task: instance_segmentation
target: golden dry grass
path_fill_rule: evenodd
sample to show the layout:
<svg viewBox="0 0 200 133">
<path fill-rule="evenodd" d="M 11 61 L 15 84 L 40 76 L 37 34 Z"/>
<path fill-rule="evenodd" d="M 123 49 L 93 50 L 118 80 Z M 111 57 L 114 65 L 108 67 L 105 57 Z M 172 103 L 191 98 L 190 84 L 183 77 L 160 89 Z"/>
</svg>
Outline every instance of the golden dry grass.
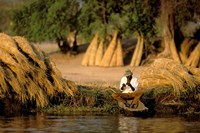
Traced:
<svg viewBox="0 0 200 133">
<path fill-rule="evenodd" d="M 191 88 L 195 88 L 196 84 L 194 78 L 193 79 L 192 75 L 189 74 L 187 69 L 184 65 L 177 63 L 177 62 L 170 59 L 162 58 L 155 60 L 153 64 L 152 63 L 152 67 L 160 68 L 165 69 L 171 72 L 175 75 L 179 77 L 183 83 L 186 82 L 187 87 L 193 89 Z"/>
<path fill-rule="evenodd" d="M 97 50 L 95 61 L 95 65 L 99 66 L 103 57 L 104 53 L 104 47 L 103 40 L 101 40 Z"/>
<path fill-rule="evenodd" d="M 117 51 L 115 50 L 113 54 L 112 58 L 109 65 L 111 67 L 115 67 L 117 64 Z"/>
<path fill-rule="evenodd" d="M 96 54 L 97 52 L 99 40 L 98 42 L 98 35 L 94 41 L 93 41 L 90 53 L 89 62 L 90 67 L 91 66 L 95 65 Z"/>
<path fill-rule="evenodd" d="M 121 43 L 120 39 L 118 39 L 117 44 L 117 61 L 116 66 L 124 66 L 123 57 L 123 52 Z"/>
<path fill-rule="evenodd" d="M 96 33 L 88 48 L 87 49 L 85 54 L 81 63 L 83 66 L 88 66 L 89 65 L 90 57 L 93 45 L 98 42 L 98 34 Z"/>
<path fill-rule="evenodd" d="M 115 52 L 115 51 L 117 44 L 117 36 L 118 32 L 116 31 L 115 31 L 112 39 L 105 53 L 101 62 L 100 66 L 107 67 L 109 67 L 112 59 Z"/>
<path fill-rule="evenodd" d="M 29 43 L 25 38 L 18 36 L 16 36 L 12 38 L 16 41 L 18 48 L 19 49 L 26 54 L 26 55 L 33 63 L 34 64 L 38 65 L 39 67 L 45 69 L 45 65 L 44 62 L 39 59 L 38 59 L 36 54 L 33 50 L 31 46 L 31 44 L 29 44 Z"/>
<path fill-rule="evenodd" d="M 77 89 L 75 84 L 70 81 L 66 81 L 62 78 L 60 73 L 53 62 L 46 56 L 44 52 L 41 51 L 32 45 L 24 38 L 18 36 L 14 37 L 9 36 L 1 33 L 0 36 L 0 55 L 1 53 L 0 60 L 0 80 L 1 80 L 0 84 L 0 88 L 1 100 L 3 101 L 5 97 L 11 101 L 14 100 L 18 100 L 22 104 L 26 104 L 28 100 L 33 102 L 31 103 L 36 103 L 36 107 L 37 106 L 43 107 L 49 104 L 49 98 L 54 96 L 58 93 L 63 93 L 69 95 L 74 95 Z"/>
<path fill-rule="evenodd" d="M 138 78 L 139 76 L 139 88 L 144 89 L 142 90 L 157 89 L 173 90 L 173 95 L 177 97 L 177 98 L 181 96 L 180 95 L 182 92 L 183 94 L 187 92 L 188 91 L 196 91 L 197 86 L 200 86 L 200 70 L 199 68 L 187 67 L 182 64 L 178 63 L 175 61 L 171 59 L 162 58 L 158 58 L 160 59 L 156 59 L 149 67 L 142 67 L 142 68 L 139 73 Z"/>
</svg>

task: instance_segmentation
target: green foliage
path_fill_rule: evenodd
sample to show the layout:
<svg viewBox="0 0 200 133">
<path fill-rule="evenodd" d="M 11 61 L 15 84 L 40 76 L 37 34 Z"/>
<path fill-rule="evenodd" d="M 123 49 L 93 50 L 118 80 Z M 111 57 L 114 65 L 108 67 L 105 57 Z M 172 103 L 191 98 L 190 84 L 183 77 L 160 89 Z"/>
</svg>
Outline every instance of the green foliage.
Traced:
<svg viewBox="0 0 200 133">
<path fill-rule="evenodd" d="M 159 8 L 160 4 L 159 1 L 155 0 L 136 0 L 132 2 L 131 3 L 129 7 L 127 6 L 125 7 L 127 11 L 128 14 L 127 15 L 129 19 L 129 28 L 130 32 L 139 32 L 143 34 L 145 38 L 146 39 L 150 38 L 156 34 L 156 21 L 155 21 L 159 13 Z"/>
<path fill-rule="evenodd" d="M 101 39 L 107 40 L 111 39 L 109 37 L 113 35 L 113 31 L 117 29 L 119 32 L 119 34 L 123 34 L 125 29 L 128 28 L 126 24 L 127 17 L 125 16 L 126 15 L 122 16 L 122 6 L 128 2 L 120 1 L 114 1 L 106 0 L 102 1 L 96 0 L 83 0 L 83 4 L 82 6 L 81 13 L 78 19 L 81 27 L 81 32 L 84 37 L 85 38 L 89 40 L 93 37 L 96 32 L 98 32 Z"/>
<path fill-rule="evenodd" d="M 155 20 L 158 15 L 159 11 L 159 2 L 156 0 L 143 0 L 126 1 L 120 0 L 116 2 L 117 1 L 112 1 L 106 0 L 99 2 L 101 1 L 95 0 L 84 0 L 83 5 L 81 10 L 81 14 L 79 17 L 79 21 L 81 26 L 81 32 L 83 33 L 84 37 L 88 37 L 93 36 L 97 32 L 100 34 L 101 38 L 107 39 L 106 38 L 106 36 L 112 36 L 113 32 L 113 30 L 117 29 L 120 37 L 127 38 L 133 36 L 133 33 L 137 32 L 141 32 L 145 35 L 144 36 L 148 38 L 156 34 L 156 30 L 155 26 L 156 24 Z"/>
<path fill-rule="evenodd" d="M 91 40 L 91 39 L 97 31 L 101 38 L 107 40 L 112 36 L 114 30 L 118 30 L 120 37 L 127 38 L 132 36 L 134 32 L 142 32 L 146 38 L 155 35 L 155 18 L 157 17 L 159 4 L 156 0 L 147 0 L 143 1 L 139 0 L 129 1 L 125 1 L 121 0 L 116 2 L 117 1 L 103 0 L 105 1 L 91 0 L 83 0 L 81 4 L 81 11 L 79 5 L 80 3 L 74 0 L 46 0 L 42 1 L 38 0 L 33 0 L 29 5 L 18 10 L 13 13 L 13 29 L 16 35 L 17 34 L 25 36 L 31 40 L 37 41 L 48 40 L 52 40 L 56 38 L 62 38 L 66 36 L 70 31 L 79 30 L 82 36 L 87 40 Z"/>
<path fill-rule="evenodd" d="M 14 33 L 28 38 L 33 41 L 53 40 L 57 38 L 61 38 L 65 37 L 72 29 L 72 31 L 76 29 L 77 23 L 75 18 L 79 11 L 79 3 L 75 0 L 42 0 L 44 1 L 38 0 L 34 0 L 27 6 L 22 7 L 19 9 L 14 11 L 12 16 L 13 20 L 13 29 Z"/>
<path fill-rule="evenodd" d="M 100 35 L 104 34 L 105 32 L 105 25 L 103 23 L 102 18 L 99 12 L 100 12 L 101 5 L 100 4 L 97 0 L 84 0 L 82 4 L 81 13 L 78 19 L 80 26 L 82 36 L 87 40 L 90 40 L 94 35 L 97 31 L 98 31 Z"/>
</svg>

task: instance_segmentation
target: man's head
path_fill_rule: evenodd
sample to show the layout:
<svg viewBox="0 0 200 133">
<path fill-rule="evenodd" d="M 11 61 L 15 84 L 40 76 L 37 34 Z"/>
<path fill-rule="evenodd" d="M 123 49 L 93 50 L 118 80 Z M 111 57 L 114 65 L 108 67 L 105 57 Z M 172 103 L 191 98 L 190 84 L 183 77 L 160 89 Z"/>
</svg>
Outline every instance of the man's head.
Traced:
<svg viewBox="0 0 200 133">
<path fill-rule="evenodd" d="M 128 77 L 132 77 L 132 73 L 133 74 L 131 70 L 129 69 L 128 68 L 125 72 L 124 76 Z"/>
</svg>

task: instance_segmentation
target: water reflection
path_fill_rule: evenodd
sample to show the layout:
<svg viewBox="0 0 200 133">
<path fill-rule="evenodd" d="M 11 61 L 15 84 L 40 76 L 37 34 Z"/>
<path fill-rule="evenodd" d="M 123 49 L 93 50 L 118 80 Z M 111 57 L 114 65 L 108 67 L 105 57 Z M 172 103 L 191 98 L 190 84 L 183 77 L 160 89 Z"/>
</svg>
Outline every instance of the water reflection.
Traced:
<svg viewBox="0 0 200 133">
<path fill-rule="evenodd" d="M 125 117 L 121 116 L 123 117 L 119 117 L 119 128 L 118 128 L 120 132 L 127 132 L 127 133 L 131 132 L 138 133 L 142 132 L 149 133 L 186 133 L 184 132 L 193 133 L 199 133 L 200 131 L 200 129 L 198 128 L 200 124 L 200 122 L 196 121 L 190 122 L 186 121 L 182 118 L 178 117 L 170 118 L 150 118 L 146 119 L 131 117 Z"/>
<path fill-rule="evenodd" d="M 199 121 L 189 122 L 183 119 L 178 117 L 172 118 L 149 118 L 145 119 L 133 117 L 118 116 L 100 115 L 58 115 L 60 116 L 53 115 L 49 115 L 39 114 L 35 116 L 8 117 L 0 117 L 0 133 L 25 133 L 29 132 L 36 133 L 47 133 L 45 132 L 59 133 L 70 132 L 68 133 L 81 132 L 86 133 L 90 132 L 94 133 L 95 132 L 99 133 L 103 132 L 110 133 L 130 133 L 128 132 L 139 133 L 143 132 L 150 133 L 168 132 L 175 133 L 189 132 L 191 133 L 200 132 L 199 126 L 200 122 Z"/>
</svg>

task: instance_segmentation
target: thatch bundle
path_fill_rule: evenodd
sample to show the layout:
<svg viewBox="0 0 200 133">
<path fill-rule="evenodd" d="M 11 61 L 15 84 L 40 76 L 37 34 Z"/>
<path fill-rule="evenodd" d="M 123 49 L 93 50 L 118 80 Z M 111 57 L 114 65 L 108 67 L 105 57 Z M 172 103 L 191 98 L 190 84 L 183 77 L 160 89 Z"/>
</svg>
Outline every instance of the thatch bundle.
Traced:
<svg viewBox="0 0 200 133">
<path fill-rule="evenodd" d="M 139 72 L 138 76 L 139 78 L 139 87 L 144 90 L 157 89 L 165 89 L 165 90 L 169 89 L 170 91 L 173 90 L 173 95 L 177 97 L 175 98 L 179 98 L 181 94 L 184 94 L 188 92 L 195 92 L 199 85 L 200 87 L 200 71 L 198 68 L 188 67 L 185 66 L 173 60 L 164 58 L 159 58 L 161 59 L 157 59 L 148 67 L 140 67 L 141 69 Z"/>
<path fill-rule="evenodd" d="M 66 81 L 62 78 L 60 73 L 55 66 L 45 54 L 41 51 L 28 42 L 25 38 L 17 36 L 15 37 L 11 37 L 6 34 L 0 33 L 0 80 L 1 80 L 0 85 L 0 98 L 1 102 L 9 100 L 12 101 L 17 101 L 22 105 L 26 105 L 30 103 L 34 106 L 43 107 L 49 104 L 49 100 L 57 94 L 61 93 L 69 95 L 73 95 L 77 91 L 74 83 L 72 82 Z"/>
<path fill-rule="evenodd" d="M 195 67 L 199 67 L 200 65 L 200 51 L 199 53 L 200 49 L 200 43 L 199 41 L 197 45 L 190 55 L 186 63 L 185 64 L 185 65 Z"/>
<path fill-rule="evenodd" d="M 117 31 L 115 31 L 112 39 L 107 49 L 105 50 L 104 42 L 102 39 L 99 44 L 99 41 L 98 34 L 96 33 L 87 50 L 81 63 L 82 65 L 87 66 L 95 66 L 110 67 L 122 66 L 124 65 L 123 60 L 123 53 L 121 44 L 120 39 L 117 39 Z"/>
<path fill-rule="evenodd" d="M 117 62 L 116 66 L 124 66 L 123 57 L 123 52 L 121 43 L 120 39 L 118 39 L 117 44 L 117 48 L 116 53 L 117 51 L 117 56 L 116 59 L 117 57 Z"/>
<path fill-rule="evenodd" d="M 84 67 L 85 66 L 94 65 L 95 63 L 94 64 L 95 60 L 95 56 L 98 45 L 98 34 L 96 33 L 88 48 L 87 49 L 86 53 L 85 54 L 81 63 Z"/>
<path fill-rule="evenodd" d="M 95 65 L 98 66 L 99 66 L 103 57 L 105 47 L 104 49 L 104 47 L 103 40 L 101 40 L 97 50 L 95 61 Z"/>
<path fill-rule="evenodd" d="M 118 35 L 117 31 L 115 31 L 112 39 L 105 53 L 101 62 L 101 66 L 108 67 L 110 66 L 111 61 L 116 49 L 117 43 L 117 33 Z"/>
</svg>

